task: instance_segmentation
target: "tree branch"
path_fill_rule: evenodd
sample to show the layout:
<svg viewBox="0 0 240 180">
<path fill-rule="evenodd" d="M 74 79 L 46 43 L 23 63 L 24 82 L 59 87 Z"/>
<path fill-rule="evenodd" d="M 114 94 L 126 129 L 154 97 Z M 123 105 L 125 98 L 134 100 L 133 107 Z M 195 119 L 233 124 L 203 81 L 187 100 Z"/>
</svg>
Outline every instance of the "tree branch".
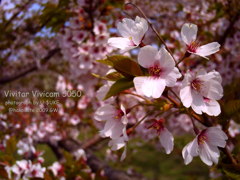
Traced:
<svg viewBox="0 0 240 180">
<path fill-rule="evenodd" d="M 12 22 L 16 17 L 17 19 L 17 16 L 25 10 L 32 1 L 30 0 L 29 1 L 25 3 L 22 7 L 19 8 L 19 11 L 16 12 L 4 25 L 3 29 L 0 31 L 3 31 L 8 28 L 8 27 Z"/>
<path fill-rule="evenodd" d="M 106 177 L 110 180 L 147 180 L 146 178 L 139 174 L 134 174 L 130 175 L 125 172 L 125 171 L 113 169 L 113 168 L 109 166 L 104 162 L 100 160 L 94 155 L 90 149 L 90 146 L 91 148 L 93 144 L 89 143 L 92 145 L 90 145 L 84 149 L 86 153 L 87 159 L 87 163 L 92 170 L 94 172 L 98 172 L 102 170 L 104 170 L 104 173 Z M 58 142 L 59 147 L 71 153 L 81 148 L 82 150 L 83 146 L 80 142 L 78 142 L 70 140 L 63 140 Z M 93 138 L 96 145 L 96 142 L 99 142 L 99 137 L 95 136 L 97 137 L 95 138 Z M 95 139 L 96 139 L 98 140 L 96 141 Z"/>
<path fill-rule="evenodd" d="M 0 85 L 4 85 L 11 82 L 21 78 L 29 74 L 30 73 L 35 71 L 38 70 L 38 67 L 36 63 L 34 66 L 28 69 L 23 72 L 21 72 L 13 76 L 9 77 L 4 77 L 0 79 Z M 41 64 L 43 65 L 47 63 L 56 53 L 60 52 L 60 48 L 56 48 L 54 49 L 50 51 L 49 51 L 48 55 L 41 60 Z"/>
</svg>

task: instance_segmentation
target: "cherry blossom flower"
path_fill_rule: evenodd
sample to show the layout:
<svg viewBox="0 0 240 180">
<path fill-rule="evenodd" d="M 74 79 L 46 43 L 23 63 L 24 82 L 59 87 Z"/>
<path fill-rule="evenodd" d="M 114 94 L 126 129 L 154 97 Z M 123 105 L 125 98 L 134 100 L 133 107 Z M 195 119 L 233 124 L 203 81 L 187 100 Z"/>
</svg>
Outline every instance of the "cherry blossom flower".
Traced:
<svg viewBox="0 0 240 180">
<path fill-rule="evenodd" d="M 128 137 L 126 131 L 126 126 L 128 122 L 128 120 L 126 116 L 126 111 L 123 105 L 121 105 L 120 109 L 115 108 L 113 105 L 107 104 L 99 108 L 98 109 L 95 114 L 95 119 L 99 121 L 106 121 L 105 125 L 103 130 L 100 131 L 100 135 L 104 137 L 110 137 L 111 139 L 108 144 L 114 152 L 115 151 L 120 149 L 123 147 L 125 147 L 124 151 L 121 157 L 121 160 L 125 159 L 126 155 L 126 142 L 128 141 Z"/>
<path fill-rule="evenodd" d="M 138 60 L 139 64 L 145 68 L 147 68 L 149 73 L 149 76 L 145 76 L 135 77 L 133 81 L 134 83 L 135 88 L 138 94 L 142 94 L 148 97 L 159 98 L 162 94 L 166 86 L 171 87 L 173 87 L 176 83 L 177 79 L 181 77 L 179 70 L 175 67 L 175 63 L 172 57 L 163 46 L 158 52 L 154 47 L 150 46 L 146 46 L 142 48 L 141 48 L 138 56 Z"/>
<path fill-rule="evenodd" d="M 36 153 L 36 149 L 35 148 L 32 144 L 32 143 L 25 142 L 21 140 L 20 140 L 17 145 L 18 149 L 17 153 L 20 155 L 30 155 Z"/>
<path fill-rule="evenodd" d="M 103 102 L 104 98 L 105 98 L 106 95 L 111 87 L 114 83 L 113 81 L 107 81 L 107 83 L 100 87 L 97 92 L 96 95 L 97 98 L 99 102 Z M 116 72 L 114 69 L 110 69 L 106 74 L 107 75 L 111 73 Z M 111 97 L 107 100 L 105 101 L 104 102 L 109 102 L 113 100 L 115 98 Z"/>
<path fill-rule="evenodd" d="M 128 138 L 127 132 L 126 129 L 126 125 L 123 130 L 123 135 L 119 137 L 116 139 L 114 139 L 110 140 L 108 145 L 111 147 L 111 150 L 115 151 L 120 149 L 124 147 L 124 151 L 123 152 L 120 159 L 122 161 L 126 158 L 127 152 L 127 143 L 129 139 Z"/>
<path fill-rule="evenodd" d="M 164 125 L 163 122 L 164 124 L 164 119 L 159 119 L 161 120 L 155 120 L 153 124 L 149 127 L 149 129 L 152 128 L 156 130 L 159 136 L 159 139 L 162 146 L 164 147 L 166 154 L 170 154 L 172 152 L 174 144 L 173 142 L 174 140 L 173 136 Z"/>
<path fill-rule="evenodd" d="M 13 179 L 20 179 L 27 180 L 34 177 L 41 178 L 43 179 L 46 168 L 43 167 L 42 168 L 40 163 L 32 164 L 33 163 L 29 160 L 23 160 L 19 161 L 16 161 L 16 164 L 11 167 L 7 166 L 5 168 L 8 174 L 8 176 L 10 179 L 12 175 L 11 172 L 12 172 L 15 178 Z"/>
<path fill-rule="evenodd" d="M 103 101 L 112 84 L 114 84 L 112 82 L 108 81 L 108 82 L 99 88 L 96 94 L 97 99 L 101 102 L 102 101 Z"/>
<path fill-rule="evenodd" d="M 224 148 L 226 145 L 226 141 L 228 138 L 227 136 L 220 128 L 216 127 L 210 127 L 200 132 L 194 140 L 186 145 L 182 151 L 182 155 L 184 159 L 186 165 L 190 163 L 194 157 L 199 155 L 202 161 L 209 166 L 212 166 L 213 163 L 217 164 L 220 154 L 218 147 L 220 147 Z"/>
<path fill-rule="evenodd" d="M 35 163 L 37 164 L 33 164 L 30 169 L 26 174 L 25 176 L 29 177 L 30 178 L 36 177 L 40 178 L 44 178 L 44 174 L 46 170 L 46 169 L 45 167 L 41 167 L 41 164 L 39 163 Z"/>
<path fill-rule="evenodd" d="M 54 176 L 59 176 L 61 173 L 62 175 L 63 167 L 59 162 L 55 162 L 50 166 L 49 165 L 48 169 L 51 170 Z"/>
<path fill-rule="evenodd" d="M 115 151 L 120 149 L 124 147 L 124 150 L 121 156 L 120 160 L 123 161 L 126 157 L 127 151 L 127 147 L 126 145 L 128 144 L 126 144 L 128 140 L 127 136 L 123 135 L 125 136 L 118 137 L 120 138 L 110 140 L 108 145 L 110 146 L 112 151 Z"/>
<path fill-rule="evenodd" d="M 230 120 L 228 131 L 230 136 L 233 137 L 234 137 L 239 134 L 240 134 L 240 124 L 237 124 L 234 120 Z"/>
<path fill-rule="evenodd" d="M 205 45 L 200 46 L 200 43 L 196 40 L 198 28 L 197 25 L 189 23 L 186 23 L 182 26 L 181 33 L 182 40 L 186 43 L 187 47 L 187 52 L 198 55 L 207 59 L 209 59 L 205 56 L 208 56 L 217 52 L 218 50 L 219 52 L 220 44 L 217 42 L 215 42 L 209 43 Z"/>
<path fill-rule="evenodd" d="M 204 70 L 202 69 L 195 73 L 187 72 L 185 75 L 184 80 L 183 80 L 180 92 L 180 97 L 183 104 L 187 108 L 191 106 L 194 111 L 198 114 L 202 114 L 202 112 L 206 113 L 211 116 L 217 116 L 219 115 L 221 111 L 219 103 L 215 100 L 218 100 L 222 98 L 223 94 L 223 89 L 221 84 L 222 80 L 221 75 L 216 71 L 212 71 L 208 73 Z"/>
<path fill-rule="evenodd" d="M 87 157 L 85 151 L 83 149 L 79 149 L 77 150 L 73 153 L 76 159 L 79 160 L 81 158 L 85 160 L 87 160 Z"/>
<path fill-rule="evenodd" d="M 148 29 L 148 25 L 147 21 L 143 18 L 137 16 L 135 20 L 135 21 L 131 19 L 127 18 L 124 18 L 121 23 L 120 21 L 117 25 L 117 28 L 122 37 L 119 37 L 111 38 L 108 40 L 108 44 L 113 47 L 121 49 L 122 54 L 123 53 L 134 48 L 135 48 L 140 45 L 144 37 L 144 36 Z"/>
<path fill-rule="evenodd" d="M 31 161 L 23 160 L 19 161 L 17 161 L 15 162 L 17 163 L 10 167 L 8 166 L 6 166 L 5 169 L 7 172 L 8 173 L 8 177 L 10 178 L 12 177 L 11 174 L 12 176 L 12 172 L 15 178 L 16 179 L 20 179 L 20 178 L 25 172 L 25 171 L 29 169 L 32 164 Z M 23 179 L 25 178 L 24 176 Z"/>
<path fill-rule="evenodd" d="M 99 121 L 106 121 L 105 125 L 103 130 L 100 131 L 101 136 L 105 137 L 109 137 L 113 139 L 117 139 L 118 138 L 122 135 L 128 121 L 126 115 L 126 111 L 122 104 L 119 109 L 118 109 L 113 106 L 114 105 L 107 104 L 98 108 L 95 114 L 95 119 Z"/>
<path fill-rule="evenodd" d="M 78 115 L 75 114 L 70 117 L 70 122 L 72 125 L 76 125 L 80 123 L 81 120 L 80 119 Z"/>
</svg>

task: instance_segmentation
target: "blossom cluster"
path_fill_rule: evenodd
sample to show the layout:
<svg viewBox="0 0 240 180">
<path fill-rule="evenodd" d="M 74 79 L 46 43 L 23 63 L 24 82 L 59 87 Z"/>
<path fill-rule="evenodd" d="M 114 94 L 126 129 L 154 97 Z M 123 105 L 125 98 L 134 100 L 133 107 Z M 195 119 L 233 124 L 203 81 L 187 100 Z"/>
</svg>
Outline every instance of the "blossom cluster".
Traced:
<svg viewBox="0 0 240 180">
<path fill-rule="evenodd" d="M 5 166 L 5 168 L 8 174 L 8 178 L 11 179 L 11 178 L 18 179 L 22 178 L 23 180 L 27 180 L 31 178 L 42 178 L 44 177 L 44 173 L 46 169 L 47 168 L 42 167 L 40 163 L 32 164 L 33 163 L 29 160 L 20 160 L 22 161 L 17 161 L 16 164 L 10 167 L 9 166 Z"/>
<path fill-rule="evenodd" d="M 201 115 L 203 112 L 210 116 L 217 116 L 222 112 L 218 100 L 222 99 L 223 94 L 222 79 L 220 73 L 214 70 L 208 72 L 204 69 L 187 70 L 187 72 L 182 71 L 178 64 L 191 55 L 199 56 L 209 60 L 209 56 L 219 51 L 220 43 L 214 42 L 205 45 L 201 45 L 197 38 L 198 27 L 194 24 L 188 23 L 183 24 L 181 31 L 181 36 L 183 41 L 186 45 L 186 50 L 183 58 L 177 62 L 174 57 L 165 44 L 159 50 L 150 45 L 145 45 L 144 38 L 148 30 L 148 26 L 149 22 L 145 19 L 137 16 L 135 20 L 125 18 L 117 24 L 117 29 L 122 37 L 114 37 L 108 39 L 108 44 L 113 47 L 120 49 L 120 53 L 125 53 L 135 48 L 140 47 L 137 58 L 138 66 L 145 72 L 140 75 L 135 75 L 132 79 L 137 96 L 151 100 L 165 98 L 165 91 L 170 89 L 180 101 L 180 105 L 186 108 L 188 113 L 191 107 L 192 112 Z M 109 145 L 113 151 L 125 147 L 122 159 L 126 157 L 126 143 L 131 132 L 127 127 L 129 114 L 131 110 L 126 110 L 122 104 L 118 104 L 115 98 L 111 97 L 102 106 L 98 108 L 95 114 L 96 121 L 106 121 L 103 130 L 99 131 L 101 136 L 111 138 Z M 218 147 L 224 148 L 226 145 L 227 135 L 222 131 L 220 127 L 205 127 L 200 131 L 193 122 L 193 127 L 196 134 L 196 138 L 184 147 L 182 153 L 186 165 L 190 163 L 194 157 L 199 155 L 203 162 L 210 166 L 214 163 L 217 164 L 220 154 Z M 153 123 L 147 128 L 156 130 L 157 134 L 159 135 L 160 143 L 168 155 L 172 152 L 174 144 L 174 138 L 172 134 L 166 127 L 165 119 L 154 119 Z M 110 81 L 99 89 L 98 94 L 99 100 L 103 100 L 106 95 L 111 89 L 112 83 Z M 149 118 L 147 116 L 137 122 L 136 126 L 142 123 L 145 118 Z M 120 73 L 122 72 L 115 68 Z"/>
<path fill-rule="evenodd" d="M 0 7 L 2 32 L 0 45 L 1 69 L 1 85 L 2 90 L 14 89 L 19 91 L 44 90 L 52 90 L 62 92 L 76 89 L 82 92 L 81 98 L 59 98 L 55 113 L 26 113 L 32 106 L 25 105 L 16 107 L 23 108 L 26 112 L 12 113 L 8 112 L 8 106 L 4 105 L 5 98 L 0 102 L 0 118 L 1 138 L 0 142 L 1 160 L 9 179 L 21 179 L 42 178 L 49 175 L 62 180 L 75 177 L 79 178 L 81 173 L 94 174 L 91 170 L 79 169 L 71 171 L 73 167 L 79 167 L 86 163 L 86 156 L 81 148 L 76 151 L 75 146 L 94 147 L 93 150 L 102 153 L 102 146 L 94 146 L 105 138 L 110 138 L 106 158 L 116 161 L 117 153 L 110 151 L 123 150 L 121 159 L 126 158 L 128 149 L 132 148 L 136 139 L 136 145 L 147 144 L 156 145 L 157 149 L 171 155 L 179 155 L 179 146 L 182 150 L 185 165 L 190 163 L 198 155 L 204 163 L 210 166 L 219 162 L 235 164 L 228 156 L 232 154 L 235 159 L 239 162 L 238 157 L 233 155 L 238 154 L 237 141 L 240 130 L 239 122 L 235 115 L 239 108 L 235 107 L 235 103 L 239 104 L 238 82 L 233 86 L 240 76 L 240 20 L 233 14 L 239 1 L 203 0 L 197 4 L 186 0 L 173 1 L 145 0 L 131 0 L 135 5 L 142 9 L 148 18 L 137 17 L 133 19 L 123 18 L 123 14 L 132 17 L 140 12 L 133 6 L 125 5 L 127 13 L 120 8 L 124 1 L 88 0 L 70 0 L 66 1 L 52 0 L 3 0 Z M 38 144 L 59 150 L 53 152 L 59 160 L 47 167 L 48 162 L 43 163 L 43 157 L 48 155 L 48 151 L 40 151 Z M 190 134 L 195 134 L 194 139 L 183 148 L 178 139 L 184 139 Z M 74 156 L 70 166 L 62 161 L 65 157 L 66 150 Z M 101 140 L 90 137 L 97 127 L 100 131 Z M 158 42 L 153 26 L 165 41 Z M 66 148 L 62 147 L 65 141 L 78 143 Z M 35 108 L 43 108 L 45 104 L 39 104 Z M 121 37 L 116 37 L 117 30 Z M 220 151 L 225 155 L 220 158 Z M 229 85 L 230 91 L 224 89 Z M 134 148 L 133 154 L 139 150 Z M 206 43 L 214 40 L 218 42 Z M 62 148 L 64 152 L 64 157 L 62 157 Z M 99 61 L 106 62 L 100 65 Z M 103 79 L 108 81 L 103 84 Z M 9 82 L 15 81 L 9 86 Z M 16 147 L 11 146 L 16 143 Z"/>
</svg>

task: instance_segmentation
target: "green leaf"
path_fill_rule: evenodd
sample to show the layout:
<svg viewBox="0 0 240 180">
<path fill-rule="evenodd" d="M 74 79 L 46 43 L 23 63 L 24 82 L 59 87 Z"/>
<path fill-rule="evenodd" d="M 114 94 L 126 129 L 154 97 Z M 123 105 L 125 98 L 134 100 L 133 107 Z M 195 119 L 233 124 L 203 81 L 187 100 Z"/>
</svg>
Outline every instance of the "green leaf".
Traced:
<svg viewBox="0 0 240 180">
<path fill-rule="evenodd" d="M 232 101 L 228 101 L 224 106 L 224 112 L 229 116 L 235 115 L 234 114 L 239 112 L 240 110 L 240 100 L 230 100 Z"/>
<path fill-rule="evenodd" d="M 95 60 L 98 62 L 106 65 L 111 66 L 113 67 L 113 63 L 109 60 L 108 61 L 108 57 L 107 59 Z"/>
<path fill-rule="evenodd" d="M 116 55 L 108 57 L 106 59 L 102 60 L 97 60 L 97 62 L 99 62 L 103 64 L 108 65 L 112 67 L 117 71 L 122 74 L 126 77 L 142 76 L 143 74 L 143 73 L 140 67 L 137 62 L 134 61 L 130 58 L 126 56 L 119 55 Z"/>
<path fill-rule="evenodd" d="M 223 170 L 225 174 L 229 177 L 233 179 L 240 179 L 240 165 L 234 165 L 230 164 L 232 165 L 228 164 L 222 164 Z"/>
<path fill-rule="evenodd" d="M 108 80 L 108 79 L 97 74 L 93 73 L 92 74 L 93 76 L 100 79 Z"/>
<path fill-rule="evenodd" d="M 108 80 L 115 81 L 116 81 L 123 78 L 123 75 L 121 73 L 117 72 L 114 72 L 110 73 L 105 76 Z"/>
<path fill-rule="evenodd" d="M 106 95 L 104 99 L 106 100 L 107 99 L 115 95 L 116 95 L 122 91 L 130 88 L 133 87 L 133 80 L 131 79 L 124 78 L 117 80 L 111 87 Z"/>
<path fill-rule="evenodd" d="M 17 142 L 15 137 L 14 136 L 10 138 L 7 142 L 6 149 L 5 150 L 7 154 L 12 155 L 16 152 L 17 148 L 16 146 Z"/>
<path fill-rule="evenodd" d="M 92 73 L 93 76 L 100 79 L 111 81 L 116 81 L 123 78 L 124 77 L 121 73 L 117 72 L 113 72 L 108 74 L 107 75 L 102 77 L 103 76 L 97 75 L 99 74 Z"/>
<path fill-rule="evenodd" d="M 124 75 L 125 74 L 133 76 L 142 76 L 143 74 L 141 69 L 139 65 L 134 61 L 127 57 L 119 57 L 121 58 L 116 61 L 115 60 L 114 66 L 113 66 L 116 70 Z"/>
</svg>

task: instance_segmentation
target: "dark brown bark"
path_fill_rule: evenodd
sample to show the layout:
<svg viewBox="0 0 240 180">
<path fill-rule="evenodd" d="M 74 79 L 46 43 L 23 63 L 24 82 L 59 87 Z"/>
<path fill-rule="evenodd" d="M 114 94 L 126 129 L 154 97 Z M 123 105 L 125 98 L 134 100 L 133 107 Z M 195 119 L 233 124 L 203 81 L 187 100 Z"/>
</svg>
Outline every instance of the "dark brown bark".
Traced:
<svg viewBox="0 0 240 180">
<path fill-rule="evenodd" d="M 35 65 L 28 69 L 22 72 L 21 72 L 9 77 L 4 77 L 0 79 L 0 85 L 4 85 L 8 83 L 12 82 L 23 77 L 24 77 L 32 72 L 36 71 L 37 69 L 38 71 L 38 67 L 36 63 Z M 47 63 L 53 56 L 59 52 L 60 52 L 60 49 L 58 48 L 56 48 L 50 51 L 49 52 L 47 56 L 42 59 L 41 64 L 43 65 Z"/>
</svg>

